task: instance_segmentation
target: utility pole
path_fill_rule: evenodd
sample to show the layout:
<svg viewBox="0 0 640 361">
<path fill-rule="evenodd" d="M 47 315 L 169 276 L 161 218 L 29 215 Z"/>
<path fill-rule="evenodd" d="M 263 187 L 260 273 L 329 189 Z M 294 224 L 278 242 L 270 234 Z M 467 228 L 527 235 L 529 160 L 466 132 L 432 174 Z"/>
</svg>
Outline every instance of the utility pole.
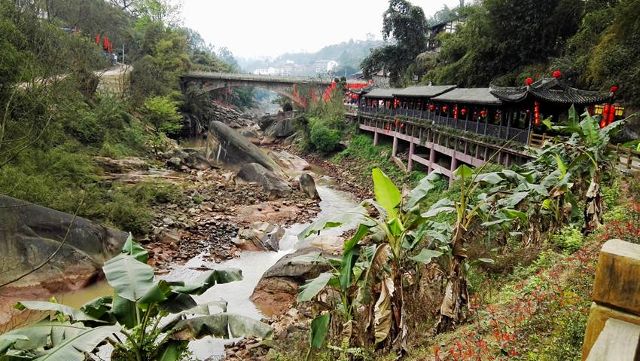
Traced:
<svg viewBox="0 0 640 361">
<path fill-rule="evenodd" d="M 122 63 L 124 66 L 125 62 L 125 46 L 123 42 L 122 49 Z"/>
</svg>

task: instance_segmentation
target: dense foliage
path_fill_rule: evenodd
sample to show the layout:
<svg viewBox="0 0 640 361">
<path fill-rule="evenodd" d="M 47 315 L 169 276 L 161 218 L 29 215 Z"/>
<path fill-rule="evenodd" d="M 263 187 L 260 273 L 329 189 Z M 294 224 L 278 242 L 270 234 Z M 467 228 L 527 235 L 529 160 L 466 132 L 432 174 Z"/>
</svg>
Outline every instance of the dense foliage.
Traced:
<svg viewBox="0 0 640 361">
<path fill-rule="evenodd" d="M 613 84 L 621 85 L 619 95 L 628 105 L 639 106 L 640 92 L 640 47 L 637 35 L 640 31 L 640 21 L 637 15 L 640 10 L 640 0 L 543 0 L 484 0 L 464 7 L 451 10 L 445 9 L 430 21 L 457 19 L 461 21 L 455 33 L 442 33 L 437 37 L 442 46 L 438 53 L 419 53 L 426 50 L 421 43 L 414 42 L 413 48 L 417 53 L 400 51 L 405 38 L 399 37 L 395 46 L 388 46 L 375 49 L 362 65 L 369 74 L 380 69 L 382 64 L 391 71 L 392 81 L 408 84 L 415 75 L 420 76 L 423 83 L 448 84 L 471 87 L 483 87 L 493 83 L 505 85 L 520 85 L 526 77 L 537 79 L 559 68 L 564 79 L 579 87 L 606 90 Z M 426 38 L 427 30 L 415 28 L 416 19 L 404 18 L 390 27 L 385 14 L 384 34 L 388 34 L 389 29 L 412 29 L 411 38 L 416 39 Z M 390 11 L 394 8 L 396 1 L 390 1 Z"/>
<path fill-rule="evenodd" d="M 16 308 L 39 312 L 48 317 L 33 325 L 13 330 L 0 336 L 0 358 L 10 360 L 86 360 L 85 355 L 94 353 L 97 346 L 105 342 L 114 346 L 110 359 L 116 361 L 143 361 L 150 360 L 173 361 L 183 360 L 189 341 L 207 336 L 230 338 L 245 336 L 266 337 L 272 332 L 266 324 L 244 317 L 226 312 L 227 304 L 224 300 L 198 305 L 191 295 L 200 295 L 215 285 L 242 280 L 241 270 L 216 270 L 204 273 L 190 282 L 170 282 L 155 279 L 153 267 L 147 265 L 148 253 L 130 238 L 126 242 L 121 254 L 106 262 L 103 269 L 109 285 L 115 290 L 113 296 L 100 297 L 77 309 L 53 302 L 24 301 L 17 304 Z"/>
<path fill-rule="evenodd" d="M 144 185 L 134 187 L 100 180 L 102 171 L 93 161 L 93 156 L 123 157 L 148 155 L 153 150 L 159 150 L 167 137 L 177 134 L 182 122 L 180 107 L 183 101 L 178 76 L 195 65 L 218 71 L 229 71 L 232 67 L 224 63 L 197 33 L 177 26 L 176 9 L 166 1 L 155 0 L 106 2 L 102 0 L 64 1 L 22 1 L 0 0 L 0 159 L 0 193 L 68 212 L 76 212 L 80 215 L 107 222 L 135 233 L 143 233 L 150 228 L 151 207 L 156 201 L 153 193 L 163 190 L 151 190 Z M 131 73 L 111 79 L 101 73 L 109 64 L 100 46 L 95 44 L 96 34 L 109 37 L 121 59 L 121 47 L 125 47 L 127 63 L 135 66 Z"/>
</svg>

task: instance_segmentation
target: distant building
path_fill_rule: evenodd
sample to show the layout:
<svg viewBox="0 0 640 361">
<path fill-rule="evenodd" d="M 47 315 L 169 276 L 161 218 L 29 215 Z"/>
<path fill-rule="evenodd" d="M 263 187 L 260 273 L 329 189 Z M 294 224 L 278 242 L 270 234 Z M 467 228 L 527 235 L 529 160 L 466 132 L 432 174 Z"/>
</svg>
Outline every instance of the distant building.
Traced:
<svg viewBox="0 0 640 361">
<path fill-rule="evenodd" d="M 464 20 L 460 18 L 456 18 L 454 19 L 446 20 L 431 26 L 430 27 L 428 33 L 428 38 L 427 51 L 435 52 L 439 51 L 441 45 L 439 40 L 437 38 L 439 34 L 446 33 L 455 33 L 458 27 L 464 23 Z"/>
</svg>

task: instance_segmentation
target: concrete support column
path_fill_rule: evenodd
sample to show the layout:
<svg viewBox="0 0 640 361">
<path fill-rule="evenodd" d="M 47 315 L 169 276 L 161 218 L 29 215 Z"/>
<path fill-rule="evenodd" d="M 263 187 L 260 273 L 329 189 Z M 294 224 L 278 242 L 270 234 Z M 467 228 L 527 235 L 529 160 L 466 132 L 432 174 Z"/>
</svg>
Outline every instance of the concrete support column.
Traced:
<svg viewBox="0 0 640 361">
<path fill-rule="evenodd" d="M 395 157 L 397 153 L 398 143 L 397 132 L 394 132 L 393 142 L 392 151 L 392 156 Z"/>
<path fill-rule="evenodd" d="M 454 180 L 454 176 L 453 174 L 455 170 L 456 170 L 458 165 L 458 161 L 456 157 L 457 153 L 457 152 L 454 151 L 452 157 L 450 171 L 451 172 L 451 176 L 449 180 L 449 185 L 451 185 L 452 184 Z"/>
<path fill-rule="evenodd" d="M 379 138 L 379 134 L 377 130 L 377 127 L 376 130 L 375 129 L 374 134 L 373 145 L 376 146 L 378 145 Z"/>
<path fill-rule="evenodd" d="M 431 173 L 433 169 L 433 165 L 436 161 L 436 150 L 432 147 L 428 149 L 430 149 L 429 160 L 428 173 Z"/>
<path fill-rule="evenodd" d="M 413 141 L 411 141 L 409 147 L 408 165 L 407 168 L 408 172 L 410 172 L 412 171 L 413 163 L 413 158 L 412 160 L 413 155 L 415 152 L 415 146 Z"/>
</svg>

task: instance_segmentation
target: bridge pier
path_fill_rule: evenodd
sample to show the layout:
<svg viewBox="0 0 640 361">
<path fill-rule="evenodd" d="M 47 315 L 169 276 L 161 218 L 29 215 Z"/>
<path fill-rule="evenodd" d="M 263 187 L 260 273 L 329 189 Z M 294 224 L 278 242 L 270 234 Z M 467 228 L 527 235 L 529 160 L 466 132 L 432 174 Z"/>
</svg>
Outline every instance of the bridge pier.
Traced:
<svg viewBox="0 0 640 361">
<path fill-rule="evenodd" d="M 395 157 L 397 153 L 398 143 L 397 132 L 394 131 L 393 143 L 392 150 L 392 156 Z"/>
<path fill-rule="evenodd" d="M 377 146 L 379 141 L 379 134 L 377 130 L 373 132 L 375 133 L 374 134 L 373 145 L 376 146 Z"/>
<path fill-rule="evenodd" d="M 428 173 L 431 173 L 433 170 L 433 164 L 435 163 L 436 159 L 436 151 L 433 146 L 429 148 L 429 160 Z"/>
<path fill-rule="evenodd" d="M 449 185 L 450 187 L 453 183 L 454 179 L 454 173 L 457 168 L 458 160 L 456 156 L 457 151 L 454 151 L 452 155 L 451 164 L 450 169 L 451 175 L 449 178 Z"/>
</svg>

